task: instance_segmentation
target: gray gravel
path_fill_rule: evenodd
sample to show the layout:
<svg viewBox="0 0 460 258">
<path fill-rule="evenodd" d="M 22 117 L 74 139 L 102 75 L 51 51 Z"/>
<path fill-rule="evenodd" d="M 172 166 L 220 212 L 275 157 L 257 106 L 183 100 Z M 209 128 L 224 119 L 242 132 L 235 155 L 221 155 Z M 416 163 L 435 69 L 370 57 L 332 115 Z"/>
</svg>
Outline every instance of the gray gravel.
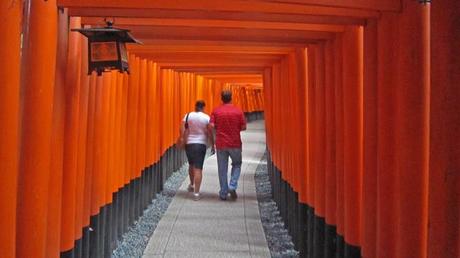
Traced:
<svg viewBox="0 0 460 258">
<path fill-rule="evenodd" d="M 157 195 L 157 196 L 148 207 L 140 218 L 129 228 L 128 232 L 124 234 L 122 240 L 118 242 L 118 246 L 116 250 L 113 251 L 112 258 L 142 257 L 144 251 L 154 231 L 163 215 L 166 211 L 177 191 L 188 174 L 188 165 L 185 165 L 177 171 L 173 173 L 165 183 L 163 191 Z"/>
<path fill-rule="evenodd" d="M 256 170 L 255 177 L 256 188 L 261 219 L 270 251 L 272 257 L 276 258 L 281 257 L 299 257 L 299 253 L 294 249 L 294 245 L 291 237 L 288 232 L 280 215 L 280 213 L 276 204 L 272 198 L 272 191 L 267 168 L 267 158 L 265 153 L 262 159 Z"/>
</svg>

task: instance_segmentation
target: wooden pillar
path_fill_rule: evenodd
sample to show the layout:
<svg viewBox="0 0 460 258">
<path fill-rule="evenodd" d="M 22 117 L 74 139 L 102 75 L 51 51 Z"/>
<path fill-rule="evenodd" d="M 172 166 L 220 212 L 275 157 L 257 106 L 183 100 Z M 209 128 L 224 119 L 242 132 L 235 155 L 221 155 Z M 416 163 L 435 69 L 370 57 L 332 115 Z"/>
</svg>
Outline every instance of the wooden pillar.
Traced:
<svg viewBox="0 0 460 258">
<path fill-rule="evenodd" d="M 343 80 L 342 44 L 343 34 L 337 34 L 334 43 L 334 47 L 336 59 L 334 70 L 335 70 L 335 109 L 336 131 L 335 137 L 336 139 L 336 169 L 337 205 L 336 209 L 337 225 L 337 234 L 343 237 L 345 232 L 344 228 L 344 166 L 344 112 L 343 93 L 344 95 Z"/>
<path fill-rule="evenodd" d="M 280 129 L 280 112 L 276 107 L 280 107 L 280 100 L 279 102 L 280 96 L 281 87 L 280 78 L 280 65 L 275 63 L 272 67 L 272 76 L 273 76 L 272 80 L 273 84 L 272 89 L 273 89 L 272 93 L 273 99 L 272 117 L 273 121 L 273 133 L 272 137 L 273 143 L 272 149 L 273 153 L 273 160 L 278 169 L 280 168 L 280 155 L 281 157 L 280 148 L 280 140 L 281 142 L 279 127 Z"/>
<path fill-rule="evenodd" d="M 171 146 L 172 140 L 177 133 L 178 135 L 178 129 L 177 131 L 178 125 L 176 128 L 175 125 L 176 121 L 175 120 L 175 97 L 176 77 L 176 73 L 172 68 L 169 72 L 169 74 L 170 82 L 168 90 L 168 109 L 169 113 L 168 120 L 168 129 L 167 133 L 166 146 L 168 150 Z M 201 84 L 201 88 L 202 86 L 204 84 Z M 192 102 L 194 103 L 196 99 Z"/>
<path fill-rule="evenodd" d="M 136 95 L 134 81 L 137 75 L 137 63 L 134 56 L 130 54 L 129 58 L 130 62 L 130 75 L 128 79 L 128 85 L 126 85 L 127 97 L 126 104 L 125 121 L 125 129 L 126 134 L 125 149 L 125 183 L 128 184 L 132 178 L 132 170 L 133 172 L 132 161 L 134 156 L 132 152 L 133 152 L 133 146 L 134 142 L 133 133 L 133 126 L 135 122 L 135 118 L 134 113 L 136 110 L 135 104 L 137 103 L 135 99 Z"/>
<path fill-rule="evenodd" d="M 280 157 L 279 168 L 281 171 L 281 178 L 289 183 L 291 171 L 287 169 L 287 165 L 289 157 L 288 153 L 290 152 L 288 144 L 289 138 L 288 130 L 287 129 L 291 121 L 289 117 L 292 112 L 287 115 L 288 119 L 289 120 L 282 123 L 281 121 L 284 121 L 285 114 L 282 111 L 280 107 L 284 107 L 287 106 L 287 100 L 290 88 L 287 86 L 289 82 L 289 78 L 287 72 L 287 61 L 284 57 L 281 62 L 280 71 L 280 79 L 282 83 L 279 86 L 279 105 L 275 106 L 279 115 L 278 118 L 278 129 L 280 134 L 278 135 L 280 142 L 279 146 L 277 147 L 280 152 Z"/>
<path fill-rule="evenodd" d="M 108 112 L 107 151 L 107 176 L 106 174 L 107 185 L 106 200 L 105 204 L 113 203 L 113 194 L 117 189 L 117 179 L 118 177 L 116 169 L 116 165 L 117 161 L 114 157 L 115 153 L 115 137 L 117 128 L 115 125 L 115 116 L 117 104 L 116 102 L 119 76 L 119 72 L 115 71 L 110 72 L 111 82 L 109 86 L 110 97 L 109 95 Z"/>
<path fill-rule="evenodd" d="M 0 44 L 0 78 L 0 84 L 3 85 L 0 91 L 0 132 L 0 171 L 8 171 L 8 173 L 0 173 L 0 207 L 2 207 L 2 213 L 0 217 L 0 248 L 6 257 L 15 257 L 16 253 L 15 249 L 16 243 L 16 216 L 18 181 L 19 145 L 20 95 L 20 45 L 22 9 L 22 2 L 17 1 L 12 3 L 3 0 L 0 4 L 0 16 L 5 29 L 4 33 L 9 36 L 3 38 Z"/>
<path fill-rule="evenodd" d="M 325 179 L 326 181 L 325 172 L 325 142 L 326 144 L 325 126 L 326 119 L 325 108 L 325 48 L 323 44 L 318 44 L 315 48 L 315 60 L 314 67 L 315 71 L 314 98 L 315 111 L 313 115 L 314 136 L 312 144 L 313 144 L 315 151 L 314 173 L 315 175 L 314 185 L 315 199 L 314 205 L 315 213 L 318 217 L 325 218 Z M 320 251 L 319 256 L 322 256 L 323 248 L 315 246 L 315 250 Z"/>
<path fill-rule="evenodd" d="M 348 249 L 349 245 L 356 247 L 360 246 L 360 230 L 362 175 L 363 134 L 363 96 L 362 51 L 363 47 L 362 28 L 356 27 L 348 27 L 343 35 L 343 84 L 344 122 L 344 150 L 344 193 L 345 211 L 344 215 L 345 223 L 345 242 L 348 244 L 345 249 L 345 256 L 355 257 L 356 250 Z"/>
<path fill-rule="evenodd" d="M 340 61 L 335 59 L 334 42 L 332 41 L 328 41 L 325 46 L 325 172 L 325 221 L 328 226 L 335 226 L 337 222 L 336 219 L 336 200 L 337 196 L 336 185 L 336 141 L 335 143 L 336 135 L 336 128 L 335 121 L 336 121 L 335 112 L 335 62 Z"/>
<path fill-rule="evenodd" d="M 264 93 L 264 97 L 267 101 L 268 104 L 266 105 L 265 110 L 265 123 L 267 139 L 267 147 L 271 152 L 272 150 L 272 126 L 272 108 L 271 104 L 273 87 L 272 82 L 272 72 L 270 68 L 266 68 L 264 69 L 263 78 L 263 84 L 265 89 Z"/>
<path fill-rule="evenodd" d="M 138 154 L 137 145 L 138 122 L 139 92 L 139 83 L 140 61 L 138 57 L 132 56 L 130 57 L 131 63 L 131 74 L 129 78 L 129 82 L 128 95 L 129 93 L 127 129 L 129 132 L 129 147 L 130 145 L 128 156 L 129 154 L 129 164 L 128 173 L 130 173 L 129 181 L 137 177 L 137 152 Z"/>
<path fill-rule="evenodd" d="M 155 123 L 156 121 L 155 129 L 153 132 L 154 159 L 154 163 L 155 162 L 159 161 L 160 155 L 161 142 L 160 137 L 160 125 L 156 122 L 160 121 L 160 87 L 161 85 L 159 80 L 160 76 L 160 72 L 161 70 L 159 66 L 160 65 L 155 64 L 154 67 L 154 99 L 153 97 L 154 102 L 153 106 L 154 116 L 153 115 Z"/>
<path fill-rule="evenodd" d="M 397 153 L 396 171 L 399 179 L 398 190 L 399 194 L 397 214 L 398 222 L 398 230 L 396 248 L 396 257 L 426 257 L 427 240 L 428 210 L 429 135 L 430 85 L 430 52 L 429 48 L 430 40 L 429 24 L 430 6 L 408 0 L 404 0 L 403 5 L 403 13 L 400 17 L 400 44 L 398 48 L 398 68 L 399 72 L 397 88 L 397 111 L 396 115 L 397 129 L 396 141 L 397 145 L 396 155 Z"/>
<path fill-rule="evenodd" d="M 335 55 L 335 39 L 326 41 L 325 46 L 325 127 L 325 192 L 325 208 L 324 253 L 324 257 L 334 257 L 337 253 L 337 226 L 337 195 L 336 150 L 336 100 L 335 95 L 336 85 L 335 76 L 336 78 L 335 67 L 335 63 L 340 62 Z"/>
<path fill-rule="evenodd" d="M 146 149 L 146 127 L 147 105 L 146 100 L 147 94 L 146 96 L 147 88 L 146 90 L 147 84 L 147 59 L 142 59 L 140 63 L 140 71 L 139 90 L 139 94 L 138 125 L 139 130 L 138 141 L 138 146 L 139 154 L 137 158 L 137 162 L 138 176 L 140 176 L 140 172 L 147 166 L 145 157 Z"/>
<path fill-rule="evenodd" d="M 168 71 L 164 69 L 161 69 L 161 75 L 160 80 L 161 84 L 160 89 L 160 114 L 161 128 L 160 132 L 161 146 L 160 156 L 162 156 L 167 147 L 166 144 L 166 136 L 165 134 L 168 129 L 167 124 L 167 118 L 169 115 L 167 97 L 169 84 Z"/>
<path fill-rule="evenodd" d="M 308 198 L 310 207 L 314 208 L 316 203 L 315 202 L 315 180 L 316 172 L 315 168 L 316 164 L 316 160 L 317 146 L 315 146 L 316 136 L 315 116 L 316 104 L 315 92 L 316 88 L 315 85 L 316 83 L 315 66 L 316 51 L 314 46 L 310 45 L 308 48 L 308 94 L 308 99 L 307 101 L 308 105 L 307 110 L 308 114 L 308 130 L 308 155 L 309 153 L 307 165 L 308 177 Z"/>
<path fill-rule="evenodd" d="M 297 48 L 296 51 L 297 64 L 298 82 L 298 86 L 297 103 L 299 111 L 298 122 L 297 120 L 298 126 L 299 136 L 297 144 L 299 145 L 298 154 L 298 168 L 299 177 L 298 175 L 299 193 L 299 202 L 307 205 L 307 197 L 306 193 L 308 180 L 307 167 L 307 160 L 306 158 L 308 145 L 307 144 L 307 123 L 308 119 L 307 114 L 307 89 L 308 85 L 307 70 L 307 63 L 306 48 Z M 267 109 L 264 109 L 265 113 L 267 112 Z M 268 89 L 264 88 L 264 92 Z"/>
<path fill-rule="evenodd" d="M 69 35 L 69 47 L 67 61 L 66 77 L 64 86 L 65 94 L 65 122 L 64 145 L 64 157 L 62 185 L 63 190 L 62 195 L 62 211 L 61 230 L 62 234 L 61 241 L 61 251 L 67 251 L 73 249 L 76 232 L 75 227 L 77 176 L 78 131 L 79 125 L 79 110 L 81 59 L 81 47 L 80 34 L 72 32 L 67 35 Z M 77 28 L 81 27 L 80 18 L 70 18 L 70 28 Z"/>
<path fill-rule="evenodd" d="M 366 258 L 376 257 L 376 249 L 377 203 L 377 159 L 378 123 L 377 106 L 378 102 L 377 93 L 377 73 L 378 69 L 377 62 L 377 51 L 378 47 L 377 36 L 377 20 L 369 20 L 367 24 L 364 28 L 364 96 L 363 102 L 364 108 L 364 150 L 363 157 L 364 161 L 363 184 L 363 189 L 362 226 L 361 232 L 362 238 L 362 256 Z"/>
<path fill-rule="evenodd" d="M 129 181 L 128 176 L 127 177 L 128 172 L 127 168 L 129 151 L 128 138 L 128 127 L 127 123 L 128 115 L 128 97 L 129 89 L 128 91 L 129 84 L 128 79 L 128 75 L 124 74 L 121 81 L 122 85 L 122 90 L 121 88 L 122 93 L 121 110 L 121 132 L 120 155 L 121 161 L 120 168 L 122 172 L 120 176 L 121 184 L 122 187 L 126 185 Z"/>
<path fill-rule="evenodd" d="M 117 82 L 116 89 L 117 87 L 116 103 L 115 110 L 116 108 L 115 119 L 115 147 L 114 145 L 115 151 L 114 157 L 115 163 L 115 169 L 117 177 L 115 184 L 115 191 L 120 190 L 124 185 L 124 169 L 123 171 L 124 158 L 122 155 L 122 150 L 124 142 L 124 138 L 122 132 L 122 117 L 124 106 L 124 74 L 117 74 Z"/>
<path fill-rule="evenodd" d="M 376 257 L 388 258 L 395 257 L 396 236 L 397 230 L 396 223 L 397 217 L 396 213 L 397 205 L 396 207 L 397 189 L 396 190 L 397 177 L 395 171 L 395 150 L 396 146 L 395 131 L 396 126 L 394 118 L 396 111 L 395 95 L 396 87 L 388 87 L 388 85 L 397 85 L 397 71 L 392 70 L 397 64 L 396 50 L 399 45 L 398 39 L 396 35 L 398 28 L 396 21 L 397 14 L 385 14 L 378 22 L 378 65 L 377 114 L 378 120 L 377 161 L 377 216 Z"/>
<path fill-rule="evenodd" d="M 155 127 L 155 121 L 153 116 L 154 110 L 153 106 L 154 102 L 154 65 L 152 61 L 148 61 L 147 66 L 147 74 L 146 97 L 146 153 L 145 158 L 146 162 L 145 166 L 149 166 L 153 164 L 153 131 Z"/>
<path fill-rule="evenodd" d="M 12 2 L 2 1 L 0 4 L 0 16 L 5 29 L 5 34 L 9 37 L 4 37 L 0 43 L 0 60 L 2 60 L 0 67 L 0 84 L 3 85 L 0 91 L 0 132 L 0 171 L 4 171 L 0 175 L 0 207 L 2 207 L 2 213 L 0 217 L 0 227 L 2 230 L 0 233 L 0 248 L 6 257 L 15 257 L 16 235 L 16 218 L 19 151 L 19 142 L 20 84 L 20 42 L 22 7 L 22 2 Z"/>
<path fill-rule="evenodd" d="M 162 111 L 164 124 L 163 130 L 161 134 L 163 138 L 163 154 L 165 154 L 169 147 L 169 142 L 171 135 L 171 130 L 173 130 L 172 125 L 172 114 L 173 116 L 172 107 L 172 99 L 173 77 L 173 71 L 169 69 L 166 72 L 165 77 L 166 81 L 165 82 L 165 86 L 162 97 L 163 97 L 163 105 L 164 107 Z"/>
<path fill-rule="evenodd" d="M 303 197 L 299 199 L 303 203 L 311 206 L 313 199 L 309 194 L 310 188 L 310 167 L 309 163 L 310 151 L 310 115 L 309 116 L 310 109 L 309 105 L 310 101 L 310 94 L 309 89 L 310 81 L 310 69 L 309 67 L 313 64 L 310 64 L 310 57 L 309 59 L 310 52 L 309 48 L 305 48 L 302 54 L 302 58 L 304 59 L 302 64 L 304 65 L 303 70 L 305 83 L 304 86 L 305 89 L 302 96 L 305 100 L 303 103 L 304 115 L 305 123 L 304 140 L 303 142 L 305 147 L 303 152 L 304 166 L 303 170 L 304 172 L 304 178 L 302 181 Z"/>
<path fill-rule="evenodd" d="M 90 76 L 88 76 L 86 71 L 88 66 L 87 55 L 87 41 L 86 37 L 80 37 L 81 51 L 80 53 L 81 57 L 80 80 L 81 84 L 80 86 L 79 117 L 78 143 L 77 164 L 77 195 L 76 199 L 77 209 L 75 229 L 77 234 L 77 239 L 81 237 L 81 229 L 89 225 L 89 218 L 90 216 L 85 207 L 85 201 L 86 189 L 88 188 L 87 184 L 90 182 L 88 171 L 86 171 L 87 157 L 86 158 L 87 149 L 89 117 L 88 115 L 89 109 Z"/>
<path fill-rule="evenodd" d="M 184 83 L 180 80 L 180 76 L 179 72 L 174 72 L 174 82 L 172 95 L 173 99 L 173 103 L 172 107 L 173 113 L 172 119 L 173 117 L 172 125 L 173 123 L 172 137 L 170 142 L 170 146 L 174 146 L 175 140 L 179 136 L 179 132 L 178 128 L 180 127 L 182 118 L 183 118 L 183 114 L 180 111 L 180 96 L 181 84 Z M 206 81 L 206 82 L 201 89 L 201 97 L 196 99 L 198 100 L 200 99 L 203 100 L 204 98 L 204 91 L 208 85 L 209 81 Z M 194 110 L 194 107 L 193 109 L 190 110 Z"/>
<path fill-rule="evenodd" d="M 93 213 L 92 204 L 96 198 L 92 193 L 93 186 L 94 176 L 93 177 L 95 154 L 94 156 L 95 144 L 96 144 L 95 140 L 96 122 L 95 118 L 96 104 L 96 96 L 97 78 L 94 74 L 90 76 L 88 91 L 88 106 L 87 129 L 86 152 L 85 177 L 84 196 L 83 202 L 85 223 L 84 224 L 88 226 L 90 222 L 90 217 L 98 213 Z"/>
<path fill-rule="evenodd" d="M 48 224 L 46 257 L 58 256 L 61 250 L 61 222 L 62 190 L 63 168 L 64 143 L 65 121 L 65 89 L 68 40 L 68 35 L 69 31 L 67 11 L 61 9 L 58 13 L 58 40 L 56 60 L 56 73 L 54 89 L 53 118 L 51 165 L 48 199 L 49 204 L 48 209 Z"/>
<path fill-rule="evenodd" d="M 286 97 L 286 104 L 291 100 L 292 105 L 289 109 L 290 119 L 289 117 L 290 124 L 286 127 L 290 128 L 294 128 L 295 126 L 299 126 L 298 106 L 297 102 L 298 90 L 297 63 L 295 57 L 295 52 L 288 53 L 288 68 L 287 72 L 289 84 L 289 93 Z M 288 141 L 287 150 L 289 147 L 289 154 L 285 153 L 288 158 L 288 166 L 286 169 L 290 174 L 290 179 L 289 184 L 292 189 L 296 192 L 298 192 L 299 185 L 298 182 L 298 170 L 296 167 L 298 163 L 299 147 L 300 147 L 297 141 L 299 138 L 299 130 L 295 130 L 297 131 L 289 135 L 289 143 Z M 248 94 L 245 94 L 245 97 L 248 98 Z M 250 90 L 246 89 L 246 93 Z M 247 99 L 248 103 L 251 100 Z M 293 214 L 293 211 L 288 212 Z"/>
<path fill-rule="evenodd" d="M 91 215 L 95 215 L 99 213 L 101 207 L 105 205 L 106 193 L 106 187 L 107 183 L 106 179 L 107 171 L 107 140 L 108 120 L 108 116 L 107 112 L 108 110 L 110 79 L 110 75 L 104 72 L 102 76 L 97 77 L 96 88 L 94 124 L 94 142 L 95 140 L 94 148 L 92 192 L 91 196 L 92 202 Z"/>
<path fill-rule="evenodd" d="M 102 146 L 100 155 L 101 159 L 101 178 L 102 186 L 101 184 L 102 194 L 100 206 L 103 207 L 108 204 L 111 200 L 110 187 L 111 179 L 109 179 L 109 164 L 108 166 L 111 150 L 109 143 L 112 129 L 110 126 L 110 115 L 111 109 L 112 87 L 112 81 L 116 79 L 109 72 L 103 74 L 102 78 L 103 88 L 101 98 L 99 99 L 102 103 L 101 104 L 101 112 L 102 118 L 101 123 L 101 127 L 102 139 L 101 137 Z"/>
<path fill-rule="evenodd" d="M 460 34 L 458 28 L 460 13 L 460 2 L 453 0 L 439 2 L 431 7 L 431 102 L 430 125 L 430 163 L 429 186 L 429 218 L 428 239 L 428 257 L 432 258 L 441 257 L 460 257 L 460 251 L 460 164 L 460 118 L 459 114 L 460 104 L 458 98 L 460 91 L 458 84 L 460 80 L 460 49 L 457 44 L 460 40 Z"/>
<path fill-rule="evenodd" d="M 21 148 L 19 171 L 19 183 L 17 216 L 16 257 L 45 257 L 46 251 L 46 244 L 48 228 L 49 186 L 51 163 L 51 144 L 53 117 L 54 88 L 57 40 L 57 10 L 55 0 L 48 1 L 25 1 L 26 16 L 23 21 L 25 30 L 24 39 L 24 47 L 22 51 L 21 90 L 22 113 Z"/>
</svg>

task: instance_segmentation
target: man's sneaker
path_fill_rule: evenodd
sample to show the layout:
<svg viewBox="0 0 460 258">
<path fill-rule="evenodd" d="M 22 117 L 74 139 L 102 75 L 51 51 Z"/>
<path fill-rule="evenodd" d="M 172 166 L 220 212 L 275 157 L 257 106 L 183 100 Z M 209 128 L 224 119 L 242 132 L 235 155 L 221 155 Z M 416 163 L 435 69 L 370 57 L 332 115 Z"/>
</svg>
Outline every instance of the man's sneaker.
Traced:
<svg viewBox="0 0 460 258">
<path fill-rule="evenodd" d="M 190 184 L 189 184 L 187 189 L 189 193 L 190 192 L 193 192 L 194 190 L 194 186 Z"/>
<path fill-rule="evenodd" d="M 200 193 L 193 193 L 194 202 L 195 201 L 197 201 L 201 199 Z"/>
<path fill-rule="evenodd" d="M 237 195 L 236 190 L 229 190 L 229 193 L 232 199 L 237 199 L 238 196 Z"/>
</svg>

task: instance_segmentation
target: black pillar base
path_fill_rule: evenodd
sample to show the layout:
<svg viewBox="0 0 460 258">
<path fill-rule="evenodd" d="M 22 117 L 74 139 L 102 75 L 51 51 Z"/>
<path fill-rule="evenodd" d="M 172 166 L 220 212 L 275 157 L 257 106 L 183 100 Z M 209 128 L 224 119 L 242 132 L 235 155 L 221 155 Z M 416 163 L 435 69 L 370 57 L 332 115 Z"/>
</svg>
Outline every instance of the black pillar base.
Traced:
<svg viewBox="0 0 460 258">
<path fill-rule="evenodd" d="M 335 258 L 337 249 L 337 237 L 336 226 L 333 226 L 326 224 L 325 229 L 325 252 L 324 257 L 327 258 Z"/>
<path fill-rule="evenodd" d="M 144 210 L 156 196 L 159 192 L 163 191 L 164 182 L 178 169 L 185 163 L 186 159 L 184 152 L 174 147 L 169 148 L 160 159 L 160 161 L 145 168 L 141 172 L 141 176 L 132 180 L 119 189 L 112 196 L 112 202 L 102 207 L 97 215 L 91 216 L 89 226 L 82 229 L 83 231 L 82 238 L 75 241 L 74 249 L 62 252 L 59 257 L 66 258 L 95 258 L 110 257 L 117 246 L 117 241 L 122 239 L 123 234 L 128 231 L 130 226 L 142 215 Z"/>
<path fill-rule="evenodd" d="M 291 185 L 281 178 L 282 173 L 273 163 L 270 156 L 270 151 L 267 149 L 267 167 L 272 189 L 272 196 L 279 209 L 281 217 L 285 223 L 286 227 L 291 235 L 296 249 L 299 253 L 299 257 L 316 258 L 357 258 L 361 257 L 361 252 L 360 247 L 347 244 L 344 240 L 343 236 L 337 234 L 336 226 L 327 224 L 325 218 L 316 215 L 313 207 L 299 202 L 298 193 L 295 192 Z"/>
</svg>

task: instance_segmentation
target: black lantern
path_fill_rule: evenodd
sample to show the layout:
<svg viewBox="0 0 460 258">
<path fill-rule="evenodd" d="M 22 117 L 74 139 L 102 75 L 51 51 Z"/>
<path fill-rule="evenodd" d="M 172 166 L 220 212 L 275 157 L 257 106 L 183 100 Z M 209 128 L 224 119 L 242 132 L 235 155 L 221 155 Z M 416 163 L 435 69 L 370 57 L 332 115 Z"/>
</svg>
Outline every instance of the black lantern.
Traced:
<svg viewBox="0 0 460 258">
<path fill-rule="evenodd" d="M 132 37 L 129 30 L 116 28 L 112 27 L 113 22 L 106 22 L 108 26 L 101 28 L 90 28 L 72 29 L 72 31 L 77 31 L 79 32 L 88 38 L 88 75 L 95 71 L 97 72 L 98 76 L 102 75 L 102 72 L 113 70 L 118 70 L 122 73 L 126 71 L 129 75 L 128 53 L 127 53 L 125 43 L 141 43 Z"/>
</svg>

